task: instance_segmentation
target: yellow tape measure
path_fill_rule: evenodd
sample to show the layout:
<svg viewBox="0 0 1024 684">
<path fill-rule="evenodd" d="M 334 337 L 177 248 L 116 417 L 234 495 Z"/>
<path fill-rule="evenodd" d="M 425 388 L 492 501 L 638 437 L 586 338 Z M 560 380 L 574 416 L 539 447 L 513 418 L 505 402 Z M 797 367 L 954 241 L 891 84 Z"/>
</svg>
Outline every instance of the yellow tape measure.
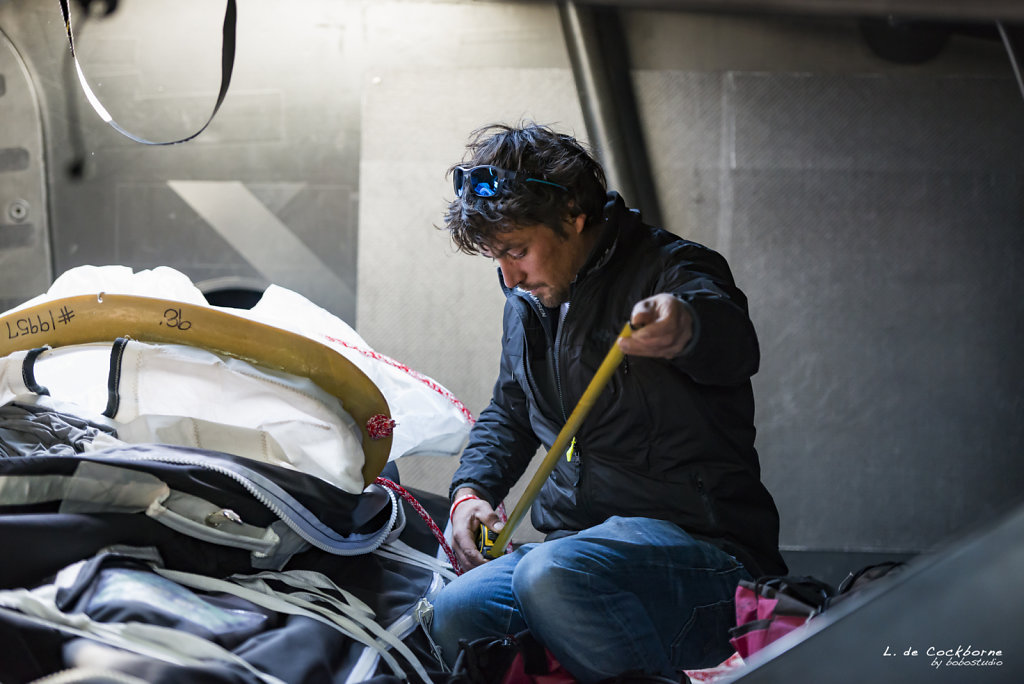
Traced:
<svg viewBox="0 0 1024 684">
<path fill-rule="evenodd" d="M 487 557 L 490 551 L 498 539 L 498 534 L 485 525 L 481 524 L 478 530 L 477 547 L 481 554 Z"/>
</svg>

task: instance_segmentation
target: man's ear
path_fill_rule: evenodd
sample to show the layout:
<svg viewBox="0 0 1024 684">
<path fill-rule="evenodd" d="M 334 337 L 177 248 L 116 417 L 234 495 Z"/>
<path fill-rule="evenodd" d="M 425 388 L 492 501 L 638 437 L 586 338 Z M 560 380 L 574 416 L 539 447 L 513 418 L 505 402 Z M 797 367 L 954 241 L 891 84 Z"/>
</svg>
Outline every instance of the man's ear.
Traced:
<svg viewBox="0 0 1024 684">
<path fill-rule="evenodd" d="M 577 234 L 581 234 L 586 223 L 587 215 L 581 213 L 575 217 L 572 221 L 572 225 L 573 229 Z"/>
</svg>

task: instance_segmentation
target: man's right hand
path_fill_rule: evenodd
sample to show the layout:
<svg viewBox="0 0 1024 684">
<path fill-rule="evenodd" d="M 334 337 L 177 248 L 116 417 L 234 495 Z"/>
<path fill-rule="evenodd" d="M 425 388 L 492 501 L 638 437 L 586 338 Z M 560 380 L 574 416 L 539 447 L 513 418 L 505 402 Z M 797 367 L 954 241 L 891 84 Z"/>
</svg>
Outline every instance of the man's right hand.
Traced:
<svg viewBox="0 0 1024 684">
<path fill-rule="evenodd" d="M 495 532 L 500 532 L 502 524 L 499 516 L 484 498 L 472 498 L 464 501 L 457 506 L 452 514 L 453 550 L 464 572 L 483 564 L 490 559 L 483 556 L 477 548 L 477 541 L 480 524 L 485 525 Z M 468 487 L 458 489 L 452 501 L 457 502 L 464 497 L 472 495 L 479 496 L 476 491 Z"/>
</svg>

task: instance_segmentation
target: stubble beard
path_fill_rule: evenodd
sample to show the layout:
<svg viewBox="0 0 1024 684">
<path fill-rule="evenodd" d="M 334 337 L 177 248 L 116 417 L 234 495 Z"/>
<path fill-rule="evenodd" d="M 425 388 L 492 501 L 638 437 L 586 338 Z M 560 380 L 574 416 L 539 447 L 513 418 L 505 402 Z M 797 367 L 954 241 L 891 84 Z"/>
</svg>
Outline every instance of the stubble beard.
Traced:
<svg viewBox="0 0 1024 684">
<path fill-rule="evenodd" d="M 541 293 L 531 292 L 546 308 L 557 308 L 568 300 L 569 291 L 567 287 L 544 286 Z"/>
</svg>

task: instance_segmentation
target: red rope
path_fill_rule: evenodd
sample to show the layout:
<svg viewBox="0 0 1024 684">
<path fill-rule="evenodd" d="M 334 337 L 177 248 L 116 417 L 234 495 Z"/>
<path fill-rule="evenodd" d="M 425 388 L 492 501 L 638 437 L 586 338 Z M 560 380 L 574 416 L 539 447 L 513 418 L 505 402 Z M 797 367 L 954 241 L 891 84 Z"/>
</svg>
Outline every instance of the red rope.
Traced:
<svg viewBox="0 0 1024 684">
<path fill-rule="evenodd" d="M 392 436 L 394 429 L 398 423 L 385 414 L 376 414 L 369 419 L 366 425 L 368 433 L 373 440 L 383 439 Z"/>
<path fill-rule="evenodd" d="M 412 494 L 400 485 L 384 477 L 377 477 L 375 483 L 394 491 L 407 501 L 420 516 L 428 526 L 447 556 L 456 575 L 462 575 L 462 570 L 452 550 L 445 539 L 443 532 L 428 513 Z"/>
<path fill-rule="evenodd" d="M 430 378 L 397 361 L 378 352 L 362 348 L 330 335 L 323 335 L 327 339 L 336 344 L 354 351 L 374 360 L 384 363 L 406 373 L 446 399 L 460 411 L 469 423 L 474 423 L 475 419 L 469 409 L 449 391 Z"/>
</svg>

